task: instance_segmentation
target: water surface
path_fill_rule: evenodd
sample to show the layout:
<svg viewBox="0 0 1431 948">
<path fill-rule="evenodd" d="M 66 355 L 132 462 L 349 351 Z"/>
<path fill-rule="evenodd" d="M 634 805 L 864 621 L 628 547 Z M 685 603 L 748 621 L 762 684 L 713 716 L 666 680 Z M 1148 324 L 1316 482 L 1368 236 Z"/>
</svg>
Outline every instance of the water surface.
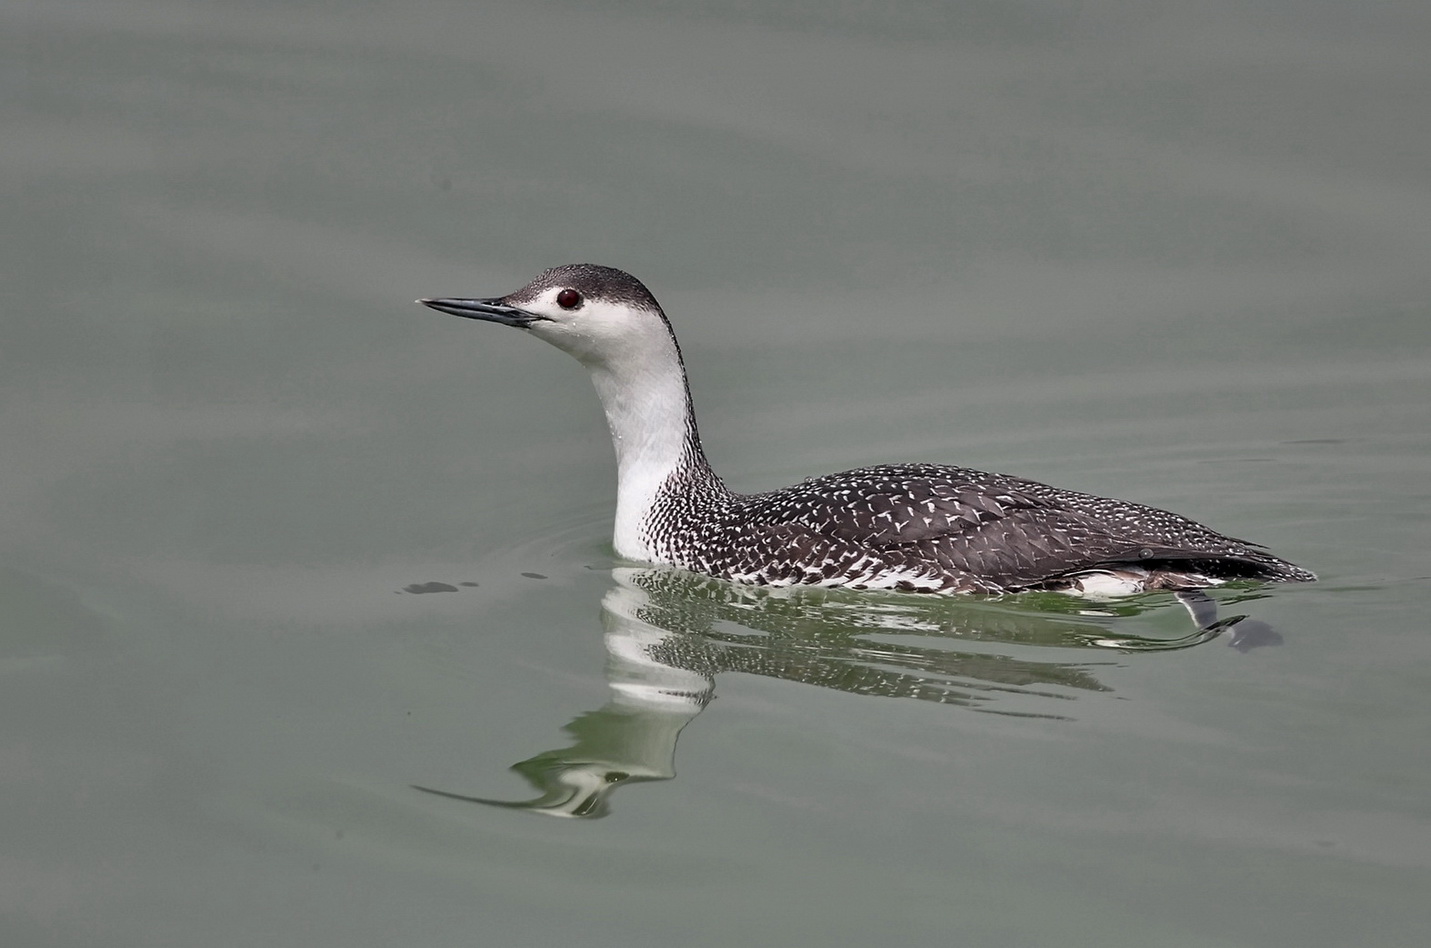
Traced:
<svg viewBox="0 0 1431 948">
<path fill-rule="evenodd" d="M 1419 944 L 1431 922 L 1429 482 L 1431 337 L 1428 15 L 1407 5 L 1294 3 L 825 6 L 609 3 L 108 3 L 23 4 L 1 13 L 6 331 L 0 343 L 0 604 L 0 935 L 6 945 L 840 944 L 1315 946 Z M 416 296 L 502 294 L 548 266 L 581 260 L 621 266 L 648 282 L 680 332 L 709 454 L 734 488 L 754 491 L 865 462 L 921 459 L 990 468 L 1174 509 L 1272 548 L 1322 575 L 1318 585 L 1218 590 L 1219 615 L 1252 618 L 1209 639 L 1167 595 L 1106 604 L 1048 597 L 953 601 L 824 593 L 774 595 L 618 564 L 608 548 L 614 477 L 600 410 L 579 365 L 530 338 L 415 307 Z"/>
</svg>

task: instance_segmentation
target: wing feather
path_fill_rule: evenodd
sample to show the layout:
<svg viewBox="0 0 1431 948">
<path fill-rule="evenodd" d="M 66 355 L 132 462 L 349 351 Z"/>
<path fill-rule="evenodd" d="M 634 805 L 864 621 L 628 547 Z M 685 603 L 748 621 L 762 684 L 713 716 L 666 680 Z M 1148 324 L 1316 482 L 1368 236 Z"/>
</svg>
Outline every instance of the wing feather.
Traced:
<svg viewBox="0 0 1431 948">
<path fill-rule="evenodd" d="M 1151 566 L 1168 561 L 1236 561 L 1253 565 L 1280 562 L 1253 544 L 1223 535 L 1179 515 L 1143 505 L 1064 490 L 1006 475 L 932 465 L 894 465 L 860 469 L 813 479 L 783 490 L 749 497 L 744 511 L 771 541 L 791 543 L 806 553 L 846 560 L 846 550 L 872 554 L 896 569 L 927 570 L 970 576 L 1006 588 L 1034 585 L 1075 571 L 1132 563 Z"/>
</svg>

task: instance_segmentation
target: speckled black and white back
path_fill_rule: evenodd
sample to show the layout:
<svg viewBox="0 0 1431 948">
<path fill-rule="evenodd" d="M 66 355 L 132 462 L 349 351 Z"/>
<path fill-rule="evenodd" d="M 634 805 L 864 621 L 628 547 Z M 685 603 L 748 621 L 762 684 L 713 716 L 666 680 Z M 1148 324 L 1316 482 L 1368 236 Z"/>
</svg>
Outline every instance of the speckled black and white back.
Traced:
<svg viewBox="0 0 1431 948">
<path fill-rule="evenodd" d="M 1184 517 L 1152 507 L 1065 490 L 1012 476 L 930 464 L 873 466 L 815 478 L 787 488 L 755 495 L 731 494 L 696 469 L 677 476 L 652 509 L 647 528 L 672 565 L 741 582 L 777 585 L 799 584 L 946 593 L 993 593 L 1040 589 L 1100 592 L 1160 588 L 1198 588 L 1237 578 L 1271 581 L 1308 580 L 1314 576 L 1250 543 L 1222 535 Z"/>
</svg>

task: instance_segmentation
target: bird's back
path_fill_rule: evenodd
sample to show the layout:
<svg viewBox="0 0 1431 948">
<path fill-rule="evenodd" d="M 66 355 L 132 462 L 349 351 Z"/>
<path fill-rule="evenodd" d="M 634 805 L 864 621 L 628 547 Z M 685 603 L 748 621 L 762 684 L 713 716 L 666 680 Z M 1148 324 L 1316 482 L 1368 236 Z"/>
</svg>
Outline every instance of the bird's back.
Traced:
<svg viewBox="0 0 1431 948">
<path fill-rule="evenodd" d="M 674 515 L 665 521 L 674 534 L 677 565 L 750 582 L 849 586 L 939 592 L 1002 592 L 1038 588 L 1082 588 L 1083 574 L 1112 575 L 1136 588 L 1191 588 L 1239 578 L 1274 581 L 1309 580 L 1313 575 L 1246 541 L 1224 535 L 1177 514 L 1144 505 L 1067 490 L 1007 475 L 939 465 L 904 464 L 868 467 L 810 479 L 787 488 L 754 495 L 735 495 L 690 520 Z"/>
</svg>

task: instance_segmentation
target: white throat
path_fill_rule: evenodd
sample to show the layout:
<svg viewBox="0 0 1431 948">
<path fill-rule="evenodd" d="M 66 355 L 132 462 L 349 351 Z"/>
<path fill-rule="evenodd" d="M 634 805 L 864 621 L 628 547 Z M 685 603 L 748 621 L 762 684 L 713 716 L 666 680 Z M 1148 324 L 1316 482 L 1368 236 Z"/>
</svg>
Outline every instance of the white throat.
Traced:
<svg viewBox="0 0 1431 948">
<path fill-rule="evenodd" d="M 594 385 L 606 413 L 618 464 L 618 493 L 613 542 L 616 553 L 624 558 L 649 562 L 664 562 L 666 558 L 654 549 L 642 529 L 662 485 L 681 466 L 692 438 L 688 414 L 686 381 L 674 343 L 665 332 L 652 353 L 649 347 L 637 347 L 590 366 Z"/>
</svg>

